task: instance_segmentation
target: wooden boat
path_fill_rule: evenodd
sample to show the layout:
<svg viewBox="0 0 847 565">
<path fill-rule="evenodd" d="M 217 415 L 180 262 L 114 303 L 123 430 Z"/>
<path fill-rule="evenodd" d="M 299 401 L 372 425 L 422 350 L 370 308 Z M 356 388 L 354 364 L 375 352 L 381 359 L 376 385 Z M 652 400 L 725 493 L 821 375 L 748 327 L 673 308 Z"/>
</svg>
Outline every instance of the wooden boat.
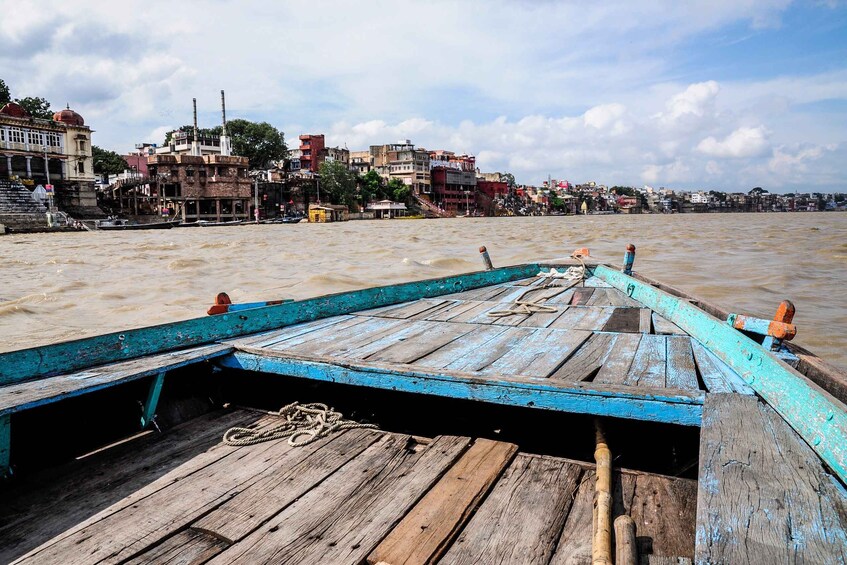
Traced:
<svg viewBox="0 0 847 565">
<path fill-rule="evenodd" d="M 24 563 L 178 562 L 243 563 L 582 563 L 586 562 L 669 563 L 843 563 L 847 557 L 847 426 L 845 373 L 788 341 L 795 331 L 787 304 L 773 321 L 734 314 L 632 271 L 633 248 L 621 270 L 584 259 L 534 263 L 251 308 L 229 308 L 217 315 L 0 354 L 0 461 L 12 474 L 0 496 L 0 560 Z M 328 402 L 354 421 L 377 424 L 379 429 L 346 429 L 295 448 L 282 439 L 246 445 L 223 444 L 222 435 L 236 425 L 258 441 L 282 420 L 266 412 L 292 402 Z"/>
<path fill-rule="evenodd" d="M 119 218 L 110 218 L 106 220 L 99 220 L 94 223 L 97 230 L 142 230 L 165 229 L 170 229 L 180 224 L 180 221 L 170 221 L 150 223 L 139 223 L 125 219 Z"/>
<path fill-rule="evenodd" d="M 235 226 L 240 225 L 244 222 L 242 220 L 238 220 L 226 221 L 215 222 L 203 220 L 200 220 L 196 223 L 201 227 L 218 227 Z"/>
</svg>

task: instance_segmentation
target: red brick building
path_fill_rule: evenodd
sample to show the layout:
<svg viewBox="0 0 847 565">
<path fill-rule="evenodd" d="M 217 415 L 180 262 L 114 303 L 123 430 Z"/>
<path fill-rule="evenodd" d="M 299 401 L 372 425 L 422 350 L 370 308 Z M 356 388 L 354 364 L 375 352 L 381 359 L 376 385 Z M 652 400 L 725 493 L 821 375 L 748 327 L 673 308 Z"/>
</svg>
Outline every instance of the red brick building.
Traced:
<svg viewBox="0 0 847 565">
<path fill-rule="evenodd" d="M 301 171 L 308 171 L 312 173 L 317 173 L 321 164 L 325 157 L 325 135 L 304 134 L 299 136 L 300 144 L 301 158 L 300 156 Z"/>
<path fill-rule="evenodd" d="M 490 198 L 504 198 L 508 193 L 508 183 L 501 181 L 496 181 L 486 180 L 478 178 L 477 181 L 477 189 Z"/>
</svg>

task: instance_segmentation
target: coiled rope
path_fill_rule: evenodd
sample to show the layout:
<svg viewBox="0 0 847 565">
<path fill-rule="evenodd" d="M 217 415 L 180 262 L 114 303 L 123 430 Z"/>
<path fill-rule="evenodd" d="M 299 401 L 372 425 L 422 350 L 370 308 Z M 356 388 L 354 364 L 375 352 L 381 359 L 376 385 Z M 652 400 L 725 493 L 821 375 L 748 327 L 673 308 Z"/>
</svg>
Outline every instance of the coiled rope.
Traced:
<svg viewBox="0 0 847 565">
<path fill-rule="evenodd" d="M 288 438 L 288 444 L 295 447 L 306 445 L 335 432 L 356 428 L 377 429 L 377 425 L 360 423 L 352 420 L 344 420 L 342 414 L 322 403 L 313 403 L 301 404 L 294 402 L 272 413 L 286 419 L 284 423 L 265 429 L 234 427 L 226 431 L 223 437 L 223 442 L 228 445 L 237 446 L 246 446 L 274 440 Z"/>
<path fill-rule="evenodd" d="M 537 276 L 551 279 L 551 281 L 540 287 L 532 287 L 518 297 L 508 309 L 491 311 L 486 314 L 490 317 L 501 318 L 516 315 L 524 315 L 529 316 L 535 313 L 550 313 L 557 312 L 558 308 L 554 306 L 541 304 L 568 290 L 580 282 L 585 278 L 586 269 L 582 254 L 574 253 L 572 257 L 580 262 L 580 266 L 573 266 L 562 272 L 558 272 L 555 268 L 551 268 L 549 272 L 540 271 Z M 530 293 L 540 290 L 545 290 L 552 287 L 557 289 L 553 293 L 543 294 L 534 300 L 526 302 L 525 297 Z M 569 285 L 561 287 L 553 287 L 552 279 L 563 279 L 573 282 Z"/>
</svg>

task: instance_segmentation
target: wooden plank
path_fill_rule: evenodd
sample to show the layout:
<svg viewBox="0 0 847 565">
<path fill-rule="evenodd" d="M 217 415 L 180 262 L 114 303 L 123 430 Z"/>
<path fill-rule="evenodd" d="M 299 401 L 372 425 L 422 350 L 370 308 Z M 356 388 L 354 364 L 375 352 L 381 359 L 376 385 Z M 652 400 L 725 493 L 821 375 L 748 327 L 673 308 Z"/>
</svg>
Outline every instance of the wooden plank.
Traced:
<svg viewBox="0 0 847 565">
<path fill-rule="evenodd" d="M 334 338 L 336 336 L 347 332 L 355 334 L 362 328 L 368 327 L 368 323 L 372 325 L 382 320 L 361 316 L 351 316 L 346 319 L 330 325 L 308 332 L 298 334 L 264 347 L 265 349 L 278 351 L 291 350 L 299 346 L 304 346 L 304 344 L 323 343 Z M 304 347 L 310 347 L 308 344 Z"/>
<path fill-rule="evenodd" d="M 655 312 L 653 314 L 653 319 L 654 333 L 658 334 L 673 335 L 687 335 L 684 331 L 675 324 L 671 322 L 659 314 Z"/>
<path fill-rule="evenodd" d="M 642 555 L 649 554 L 655 556 L 680 556 L 691 559 L 694 553 L 697 489 L 697 481 L 642 473 L 634 474 L 622 473 L 620 479 L 623 510 L 631 516 L 636 525 L 636 533 Z"/>
<path fill-rule="evenodd" d="M 698 390 L 699 388 L 692 348 L 692 341 L 690 337 L 676 336 L 668 336 L 666 339 L 667 355 L 666 378 L 665 386 L 669 388 L 674 388 Z"/>
<path fill-rule="evenodd" d="M 639 329 L 640 333 L 652 333 L 652 310 L 645 308 L 640 308 L 640 318 Z"/>
<path fill-rule="evenodd" d="M 394 525 L 458 458 L 469 444 L 469 438 L 440 436 L 424 447 L 411 445 L 409 436 L 392 435 L 367 450 L 289 506 L 252 534 L 210 562 L 214 564 L 267 563 L 358 563 L 366 558 Z"/>
<path fill-rule="evenodd" d="M 641 336 L 639 346 L 623 384 L 631 386 L 664 387 L 666 382 L 666 367 L 667 357 L 666 338 L 663 336 L 646 334 Z"/>
<path fill-rule="evenodd" d="M 332 356 L 339 359 L 364 359 L 376 353 L 397 343 L 400 343 L 410 339 L 415 339 L 434 327 L 439 323 L 433 322 L 419 321 L 407 322 L 400 326 L 386 333 L 381 333 L 372 339 L 359 340 L 356 344 L 352 344 L 341 351 L 335 351 Z"/>
<path fill-rule="evenodd" d="M 485 316 L 485 313 L 493 309 L 500 309 L 502 305 L 495 302 L 486 301 L 482 302 L 475 302 L 473 306 L 455 316 L 450 318 L 450 323 L 469 323 L 481 315 Z M 482 319 L 487 320 L 487 317 Z"/>
<path fill-rule="evenodd" d="M 502 563 L 547 564 L 554 552 L 556 542 L 564 524 L 582 473 L 582 467 L 551 458 L 531 457 L 519 454 L 512 463 L 455 542 L 441 560 L 441 564 Z"/>
<path fill-rule="evenodd" d="M 574 382 L 579 382 L 591 376 L 602 367 L 611 353 L 615 343 L 619 336 L 614 334 L 593 334 L 563 365 L 550 376 L 551 381 Z"/>
<path fill-rule="evenodd" d="M 192 524 L 197 530 L 209 533 L 231 544 L 241 540 L 306 492 L 364 451 L 382 437 L 379 433 L 363 430 L 350 430 L 302 459 L 271 474 L 267 474 Z"/>
<path fill-rule="evenodd" d="M 842 482 L 847 482 L 847 411 L 842 404 L 803 375 L 774 356 L 757 343 L 720 320 L 713 317 L 687 302 L 599 264 L 594 273 L 602 273 L 602 278 L 617 288 L 622 289 L 656 312 L 667 316 L 729 366 L 785 419 L 834 471 Z"/>
<path fill-rule="evenodd" d="M 0 387 L 0 415 L 13 413 L 129 382 L 225 355 L 233 350 L 231 346 L 215 344 L 128 361 L 100 367 L 85 371 L 8 385 Z"/>
<path fill-rule="evenodd" d="M 604 326 L 614 312 L 614 308 L 610 307 L 571 307 L 551 324 L 548 328 L 567 329 L 576 329 L 594 331 L 601 331 Z"/>
<path fill-rule="evenodd" d="M 507 331 L 507 327 L 499 326 L 477 326 L 473 330 L 450 343 L 415 361 L 415 365 L 423 367 L 431 367 L 442 368 L 460 359 L 464 359 L 468 355 L 475 351 L 487 347 L 487 343 L 499 335 Z"/>
<path fill-rule="evenodd" d="M 573 282 L 569 281 L 570 286 L 563 292 L 555 295 L 549 298 L 544 302 L 547 304 L 567 306 L 570 305 L 573 298 L 574 293 L 576 289 L 571 287 Z"/>
<path fill-rule="evenodd" d="M 477 349 L 443 367 L 449 371 L 464 371 L 473 372 L 478 371 L 492 363 L 502 356 L 510 351 L 529 336 L 536 331 L 529 328 L 510 328 L 487 342 L 484 348 Z"/>
<path fill-rule="evenodd" d="M 7 563 L 91 517 L 127 496 L 151 485 L 159 477 L 169 476 L 171 472 L 203 452 L 208 465 L 211 457 L 221 457 L 233 449 L 225 446 L 211 447 L 220 442 L 221 435 L 231 426 L 246 426 L 256 421 L 256 414 L 243 411 L 220 410 L 197 418 L 159 434 L 146 434 L 136 439 L 54 469 L 46 470 L 28 477 L 18 477 L 14 488 L 0 492 L 0 563 Z"/>
<path fill-rule="evenodd" d="M 484 302 L 488 307 L 483 310 L 478 311 L 476 315 L 466 320 L 467 323 L 493 325 L 516 326 L 523 320 L 527 318 L 529 314 L 518 313 L 508 316 L 491 316 L 490 313 L 500 311 L 507 311 L 513 308 L 514 304 L 510 304 L 491 302 Z M 453 322 L 458 321 L 457 317 Z"/>
<path fill-rule="evenodd" d="M 699 563 L 834 563 L 847 561 L 847 494 L 824 469 L 813 452 L 770 407 L 759 402 L 756 397 L 733 394 L 709 394 L 706 400 L 701 437 L 695 561 Z"/>
<path fill-rule="evenodd" d="M 617 289 L 611 288 L 607 290 L 607 298 L 611 305 L 621 307 L 642 308 L 643 306 L 641 303 L 631 298 L 624 293 Z"/>
<path fill-rule="evenodd" d="M 733 371 L 721 361 L 715 357 L 696 340 L 692 340 L 691 343 L 696 364 L 707 391 L 714 393 L 718 393 L 741 392 L 735 390 L 735 379 L 742 386 L 748 389 L 751 395 L 752 391 L 739 377 L 728 375 Z"/>
<path fill-rule="evenodd" d="M 285 347 L 277 347 L 273 349 L 304 355 L 320 355 L 329 354 L 342 355 L 361 346 L 375 341 L 406 328 L 411 328 L 414 323 L 406 320 L 383 318 L 363 318 L 363 322 L 347 330 L 340 329 L 336 332 L 322 333 L 311 340 Z"/>
<path fill-rule="evenodd" d="M 577 413 L 671 423 L 696 427 L 700 423 L 703 392 L 658 389 L 648 390 L 631 387 L 588 383 L 574 384 L 498 376 L 481 378 L 475 373 L 433 369 L 417 370 L 412 366 L 373 362 L 343 362 L 330 358 L 315 360 L 270 355 L 266 350 L 251 350 L 236 353 L 223 359 L 219 364 L 230 368 L 284 375 L 290 377 L 421 394 L 474 400 L 498 404 Z M 527 330 L 523 328 L 510 328 L 509 332 Z"/>
<path fill-rule="evenodd" d="M 267 347 L 293 337 L 321 329 L 351 318 L 351 314 L 326 318 L 273 330 L 259 333 L 232 340 L 226 340 L 234 346 L 242 345 L 257 347 Z"/>
<path fill-rule="evenodd" d="M 475 307 L 479 303 L 474 301 L 456 301 L 451 305 L 436 312 L 429 313 L 423 319 L 430 321 L 449 321 L 461 314 Z"/>
<path fill-rule="evenodd" d="M 556 547 L 556 551 L 551 560 L 549 565 L 592 565 L 593 508 L 593 504 L 596 475 L 593 470 L 586 470 L 580 480 L 580 484 L 571 507 Z"/>
<path fill-rule="evenodd" d="M 517 325 L 521 327 L 547 328 L 567 310 L 568 306 L 560 304 L 555 305 L 551 304 L 545 304 L 548 306 L 552 306 L 556 308 L 556 311 L 552 312 L 536 312 L 520 321 Z"/>
<path fill-rule="evenodd" d="M 384 317 L 401 319 L 405 319 L 431 311 L 443 305 L 448 301 L 439 299 L 423 299 L 403 304 L 387 310 L 369 315 L 380 317 Z"/>
<path fill-rule="evenodd" d="M 614 289 L 600 288 L 596 288 L 589 299 L 585 304 L 587 306 L 613 306 L 612 300 L 610 298 L 610 291 L 614 291 Z"/>
<path fill-rule="evenodd" d="M 599 277 L 589 276 L 583 282 L 584 287 L 596 288 L 611 288 L 611 286 Z"/>
<path fill-rule="evenodd" d="M 601 331 L 610 332 L 621 332 L 638 333 L 640 329 L 641 319 L 641 309 L 631 308 L 615 308 L 612 314 L 603 327 Z"/>
<path fill-rule="evenodd" d="M 517 346 L 480 371 L 481 375 L 517 375 L 544 378 L 548 376 L 559 367 L 568 356 L 591 336 L 591 332 L 575 330 L 569 331 L 563 330 L 539 329 L 525 339 Z"/>
<path fill-rule="evenodd" d="M 627 380 L 642 339 L 642 334 L 617 334 L 610 350 L 604 361 L 600 370 L 593 380 L 594 383 L 627 384 Z"/>
<path fill-rule="evenodd" d="M 129 565 L 140 565 L 152 563 L 159 565 L 168 564 L 177 565 L 202 564 L 227 548 L 229 544 L 211 535 L 191 529 L 180 532 L 137 556 L 125 562 Z"/>
<path fill-rule="evenodd" d="M 237 451 L 229 457 L 223 458 L 143 498 L 135 497 L 128 505 L 129 497 L 100 514 L 98 518 L 42 546 L 29 554 L 20 563 L 34 563 L 60 561 L 65 565 L 85 564 L 106 559 L 117 561 L 128 558 L 147 549 L 161 539 L 175 533 L 252 484 L 264 475 L 277 473 L 282 469 L 295 465 L 339 436 L 320 440 L 296 450 L 283 441 L 270 442 Z"/>
<path fill-rule="evenodd" d="M 411 363 L 462 337 L 474 329 L 474 325 L 439 322 L 441 323 L 431 322 L 434 326 L 426 329 L 414 336 L 385 348 L 367 357 L 367 360 L 402 363 Z"/>
<path fill-rule="evenodd" d="M 235 315 L 225 314 L 118 332 L 46 346 L 0 354 L 0 384 L 8 384 L 36 377 L 57 375 L 96 365 L 111 363 L 242 336 L 327 317 L 342 315 L 368 308 L 400 303 L 421 298 L 441 297 L 445 294 L 517 280 L 538 273 L 538 264 L 528 264 L 441 278 L 358 290 L 243 311 Z"/>
<path fill-rule="evenodd" d="M 570 304 L 573 305 L 587 305 L 595 291 L 595 288 L 575 288 Z"/>
<path fill-rule="evenodd" d="M 478 438 L 473 445 L 387 536 L 367 558 L 369 565 L 422 565 L 436 561 L 444 552 L 485 495 L 517 452 L 517 445 Z"/>
</svg>

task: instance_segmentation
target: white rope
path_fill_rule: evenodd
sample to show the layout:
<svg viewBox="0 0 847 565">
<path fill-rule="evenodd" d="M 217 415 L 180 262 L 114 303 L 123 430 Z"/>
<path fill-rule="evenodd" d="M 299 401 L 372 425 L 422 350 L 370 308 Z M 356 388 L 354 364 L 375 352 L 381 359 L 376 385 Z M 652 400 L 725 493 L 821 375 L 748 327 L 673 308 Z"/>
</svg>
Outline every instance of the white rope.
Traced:
<svg viewBox="0 0 847 565">
<path fill-rule="evenodd" d="M 277 413 L 271 413 L 286 419 L 284 423 L 265 429 L 234 427 L 226 431 L 223 437 L 223 442 L 228 445 L 239 446 L 255 445 L 262 442 L 287 438 L 289 445 L 296 447 L 306 445 L 337 431 L 360 428 L 377 429 L 377 425 L 360 423 L 350 420 L 344 420 L 342 414 L 321 403 L 313 403 L 301 404 L 295 402 L 281 408 Z"/>
<path fill-rule="evenodd" d="M 553 279 L 565 279 L 573 283 L 560 288 L 550 294 L 544 294 L 532 301 L 523 300 L 529 293 L 537 291 L 539 287 L 532 287 L 518 297 L 508 309 L 491 311 L 486 314 L 490 317 L 501 318 L 516 315 L 524 315 L 529 316 L 535 313 L 549 313 L 558 312 L 558 307 L 542 304 L 576 285 L 584 279 L 586 270 L 582 254 L 573 253 L 572 257 L 580 262 L 579 266 L 569 267 L 565 272 L 560 272 L 553 268 L 548 272 L 542 271 L 538 273 L 537 277 L 552 279 L 540 287 L 543 290 L 553 287 Z"/>
</svg>

